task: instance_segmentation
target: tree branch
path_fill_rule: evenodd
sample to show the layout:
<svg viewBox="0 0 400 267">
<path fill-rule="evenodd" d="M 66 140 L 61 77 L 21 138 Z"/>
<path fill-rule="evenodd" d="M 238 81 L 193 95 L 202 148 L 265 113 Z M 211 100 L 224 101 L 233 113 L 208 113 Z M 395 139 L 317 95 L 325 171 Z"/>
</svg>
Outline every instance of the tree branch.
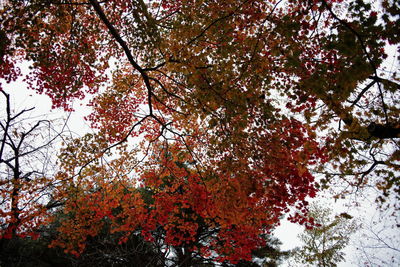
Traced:
<svg viewBox="0 0 400 267">
<path fill-rule="evenodd" d="M 359 42 L 361 46 L 363 52 L 367 58 L 370 65 L 374 73 L 374 78 L 378 79 L 377 69 L 368 52 L 365 44 L 360 34 L 355 30 L 351 27 L 351 25 L 344 20 L 340 19 L 333 11 L 331 7 L 329 5 L 325 0 L 322 0 L 323 5 L 324 5 L 332 16 L 343 25 L 351 32 L 355 35 Z M 386 106 L 385 102 L 384 102 L 382 89 L 380 85 L 380 83 L 378 83 L 378 87 L 380 94 L 381 101 L 385 116 L 386 123 L 389 123 Z"/>
<path fill-rule="evenodd" d="M 365 93 L 367 91 L 377 82 L 373 80 L 373 81 L 366 86 L 358 95 L 354 101 L 350 101 L 350 103 L 352 103 L 351 107 L 355 106 L 361 98 Z"/>
<path fill-rule="evenodd" d="M 148 102 L 150 115 L 154 114 L 153 113 L 152 102 L 151 95 L 152 97 L 152 88 L 148 77 L 145 70 L 139 66 L 139 65 L 135 60 L 129 48 L 126 43 L 116 29 L 108 19 L 97 0 L 89 0 L 100 19 L 106 26 L 112 36 L 123 49 L 130 63 L 141 75 L 145 83 L 146 87 L 148 91 Z"/>
</svg>

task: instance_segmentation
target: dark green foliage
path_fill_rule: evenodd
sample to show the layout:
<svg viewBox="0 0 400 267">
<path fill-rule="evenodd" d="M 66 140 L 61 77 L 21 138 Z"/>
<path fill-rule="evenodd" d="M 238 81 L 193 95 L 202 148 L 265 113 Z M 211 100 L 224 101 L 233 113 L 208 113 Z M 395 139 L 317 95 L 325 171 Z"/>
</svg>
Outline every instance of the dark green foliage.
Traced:
<svg viewBox="0 0 400 267">
<path fill-rule="evenodd" d="M 67 267 L 69 266 L 73 266 L 71 260 L 69 256 L 65 255 L 58 249 L 49 249 L 46 244 L 46 242 L 42 239 L 35 240 L 29 239 L 13 238 L 15 239 L 0 239 L 0 266 L 5 267 L 42 267 L 63 266 Z"/>
</svg>

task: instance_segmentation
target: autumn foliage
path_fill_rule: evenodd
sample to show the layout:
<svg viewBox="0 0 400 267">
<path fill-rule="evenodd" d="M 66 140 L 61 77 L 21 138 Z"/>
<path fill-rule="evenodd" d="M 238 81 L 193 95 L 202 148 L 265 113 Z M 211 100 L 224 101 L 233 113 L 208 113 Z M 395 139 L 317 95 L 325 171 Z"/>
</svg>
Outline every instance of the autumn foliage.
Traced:
<svg viewBox="0 0 400 267">
<path fill-rule="evenodd" d="M 372 182 L 386 193 L 399 187 L 394 171 L 398 170 L 399 153 L 392 144 L 397 144 L 400 130 L 398 118 L 398 77 L 381 76 L 380 67 L 386 57 L 386 43 L 398 47 L 398 3 L 382 0 L 379 8 L 360 1 L 302 1 L 298 0 L 280 1 L 245 0 L 209 1 L 186 0 L 174 1 L 96 1 L 7 1 L 1 10 L 0 77 L 9 83 L 21 75 L 17 62 L 28 61 L 32 71 L 24 77 L 30 88 L 51 98 L 54 107 L 73 112 L 73 101 L 88 97 L 92 113 L 86 119 L 95 131 L 80 138 L 66 140 L 59 154 L 60 170 L 53 178 L 58 186 L 51 189 L 51 197 L 63 204 L 61 211 L 43 210 L 39 215 L 48 222 L 58 221 L 58 237 L 52 244 L 78 256 L 85 248 L 86 241 L 102 232 L 106 224 L 111 233 L 119 233 L 121 244 L 133 233 L 140 233 L 147 241 L 165 244 L 165 248 L 183 248 L 182 261 L 190 265 L 190 255 L 198 254 L 205 258 L 234 263 L 251 259 L 251 251 L 264 245 L 263 235 L 278 226 L 280 218 L 294 208 L 289 219 L 311 226 L 313 222 L 307 215 L 307 198 L 315 196 L 319 188 L 329 186 L 334 177 L 346 178 L 347 187 L 339 193 L 347 193 L 367 184 L 367 175 L 376 174 L 380 178 Z M 324 177 L 318 184 L 311 170 L 325 173 Z M 21 227 L 16 233 L 24 235 Z"/>
</svg>

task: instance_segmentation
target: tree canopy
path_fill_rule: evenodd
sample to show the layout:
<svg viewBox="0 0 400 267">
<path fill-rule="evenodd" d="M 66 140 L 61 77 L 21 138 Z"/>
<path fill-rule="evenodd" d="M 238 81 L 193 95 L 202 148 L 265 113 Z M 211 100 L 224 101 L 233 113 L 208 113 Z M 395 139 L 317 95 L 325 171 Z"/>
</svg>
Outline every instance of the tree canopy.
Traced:
<svg viewBox="0 0 400 267">
<path fill-rule="evenodd" d="M 306 230 L 300 234 L 300 239 L 305 245 L 296 249 L 293 254 L 295 260 L 302 266 L 322 266 L 320 267 L 336 266 L 345 259 L 343 250 L 348 244 L 350 240 L 350 236 L 356 231 L 359 226 L 349 214 L 343 213 L 333 216 L 333 210 L 316 203 L 312 203 L 310 206 L 309 216 L 313 217 L 317 226 Z"/>
<path fill-rule="evenodd" d="M 290 220 L 312 227 L 314 221 L 307 216 L 307 198 L 339 181 L 343 187 L 337 196 L 357 191 L 367 185 L 381 190 L 380 202 L 392 196 L 399 198 L 400 141 L 398 69 L 386 68 L 384 62 L 392 50 L 399 52 L 400 5 L 397 1 L 383 0 L 373 3 L 357 0 L 279 0 L 187 0 L 133 1 L 111 0 L 41 0 L 19 1 L 3 1 L 0 11 L 0 91 L 3 82 L 11 82 L 22 76 L 33 91 L 50 96 L 54 107 L 73 112 L 73 102 L 87 97 L 92 111 L 86 119 L 95 131 L 78 138 L 66 139 L 59 155 L 59 172 L 51 178 L 56 186 L 48 189 L 53 205 L 45 205 L 36 216 L 44 221 L 59 220 L 58 237 L 51 243 L 79 256 L 90 239 L 100 234 L 107 223 L 110 232 L 121 234 L 119 242 L 124 243 L 132 233 L 139 233 L 148 241 L 162 245 L 162 251 L 174 249 L 181 266 L 189 266 L 197 254 L 206 259 L 233 263 L 251 259 L 251 252 L 265 245 L 265 235 L 279 224 L 280 217 L 295 208 Z M 15 235 L 23 235 L 30 227 L 18 227 L 12 222 L 4 224 L 0 234 L 4 238 L 9 226 L 15 227 Z M 0 157 L 9 137 L 3 123 Z M 30 62 L 30 74 L 21 74 L 19 62 Z M 56 217 L 53 209 L 60 204 L 64 215 Z M 317 173 L 324 177 L 316 181 Z M 14 221 L 23 215 L 15 214 Z M 399 62 L 399 54 L 392 61 Z M 1 156 L 0 164 L 7 163 Z"/>
</svg>

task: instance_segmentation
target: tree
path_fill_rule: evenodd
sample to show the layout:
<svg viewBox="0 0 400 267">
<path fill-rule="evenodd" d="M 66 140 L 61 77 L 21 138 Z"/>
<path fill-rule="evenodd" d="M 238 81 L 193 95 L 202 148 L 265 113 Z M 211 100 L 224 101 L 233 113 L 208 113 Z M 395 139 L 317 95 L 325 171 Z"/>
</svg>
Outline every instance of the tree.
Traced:
<svg viewBox="0 0 400 267">
<path fill-rule="evenodd" d="M 140 231 L 149 242 L 160 227 L 163 231 L 163 240 L 167 246 L 180 247 L 183 257 L 197 252 L 205 258 L 211 255 L 220 262 L 249 259 L 252 250 L 263 245 L 263 235 L 275 227 L 280 217 L 292 207 L 298 208 L 291 220 L 308 224 L 306 197 L 315 197 L 317 184 L 310 171 L 313 167 L 326 175 L 319 185 L 329 187 L 333 177 L 339 177 L 348 186 L 342 193 L 355 191 L 369 183 L 382 191 L 382 202 L 392 190 L 397 198 L 399 182 L 395 174 L 398 169 L 399 105 L 397 72 L 388 78 L 379 70 L 386 56 L 386 42 L 398 48 L 399 5 L 396 1 L 381 0 L 381 8 L 359 1 L 327 0 L 316 1 L 209 0 L 153 1 L 148 3 L 142 0 L 124 1 L 37 0 L 33 1 L 7 1 L 1 12 L 1 79 L 13 80 L 20 75 L 16 63 L 23 58 L 32 62 L 32 72 L 25 77 L 31 88 L 50 97 L 55 108 L 72 109 L 72 100 L 91 96 L 92 112 L 87 118 L 96 132 L 71 141 L 60 154 L 61 169 L 56 178 L 61 181 L 57 198 L 66 205 L 65 211 L 73 215 L 74 220 L 66 220 L 59 232 L 65 235 L 58 244 L 75 253 L 82 253 L 88 236 L 98 235 L 99 227 L 88 228 L 110 215 L 119 202 L 123 207 L 113 231 Z M 151 192 L 149 205 L 138 189 L 142 186 Z M 204 225 L 209 233 L 203 243 L 199 227 Z M 141 138 L 140 144 L 135 147 L 129 140 Z"/>
<path fill-rule="evenodd" d="M 51 189 L 53 186 L 52 174 L 54 173 L 54 156 L 52 147 L 57 139 L 62 133 L 55 131 L 50 120 L 35 120 L 28 115 L 33 108 L 16 111 L 12 110 L 10 96 L 4 90 L 0 91 L 6 106 L 1 110 L 2 114 L 0 118 L 0 190 L 0 213 L 1 217 L 0 232 L 1 237 L 8 239 L 29 236 L 33 237 L 37 236 L 36 228 L 41 225 L 46 218 L 47 210 L 53 207 L 55 203 L 51 203 L 49 197 L 52 193 Z"/>
<path fill-rule="evenodd" d="M 28 238 L 15 238 L 11 239 L 1 239 L 0 242 L 1 247 L 0 256 L 0 263 L 3 266 L 33 267 L 34 266 L 42 267 L 59 266 L 77 266 L 72 264 L 71 265 L 70 257 L 62 253 L 62 251 L 58 249 L 50 249 L 46 246 L 49 245 L 41 238 L 35 240 Z"/>
<path fill-rule="evenodd" d="M 295 250 L 293 256 L 296 262 L 301 262 L 303 266 L 321 266 L 325 267 L 330 266 L 337 266 L 338 263 L 344 260 L 344 252 L 342 251 L 349 243 L 351 234 L 357 230 L 357 224 L 353 221 L 351 216 L 345 213 L 332 217 L 332 210 L 315 203 L 311 205 L 309 214 L 314 220 L 317 226 L 306 229 L 299 235 L 300 239 L 305 245 Z"/>
<path fill-rule="evenodd" d="M 57 179 L 67 181 L 61 188 L 68 188 L 67 192 L 58 191 L 65 197 L 64 217 L 60 221 L 60 237 L 53 242 L 53 246 L 61 246 L 68 252 L 78 255 L 84 251 L 88 239 L 97 235 L 102 231 L 105 221 L 109 221 L 111 233 L 120 233 L 120 242 L 125 242 L 130 235 L 138 231 L 144 236 L 146 240 L 155 244 L 168 261 L 178 266 L 191 266 L 202 263 L 225 262 L 237 262 L 241 260 L 251 260 L 251 251 L 265 245 L 266 238 L 260 229 L 271 226 L 278 219 L 276 214 L 280 214 L 282 207 L 277 204 L 266 202 L 271 197 L 264 191 L 265 206 L 259 206 L 252 196 L 247 196 L 247 192 L 243 192 L 237 181 L 230 181 L 231 177 L 217 176 L 222 183 L 218 184 L 215 177 L 201 178 L 194 168 L 194 163 L 189 160 L 191 156 L 180 147 L 169 144 L 168 150 L 164 147 L 159 153 L 151 156 L 146 168 L 141 171 L 141 187 L 132 186 L 132 180 L 129 176 L 137 162 L 132 162 L 132 154 L 120 150 L 121 157 L 102 165 L 97 164 L 84 170 L 74 181 L 62 178 L 72 174 L 64 173 Z M 93 153 L 94 144 L 100 143 L 96 137 L 88 137 L 85 145 L 78 145 L 81 140 L 77 140 L 61 151 L 60 158 L 67 168 L 72 164 L 80 165 L 80 160 L 86 161 L 85 151 L 76 151 L 76 148 L 86 148 Z M 286 186 L 286 184 L 276 184 L 277 189 Z M 73 167 L 69 169 L 72 173 L 77 168 Z M 264 221 L 269 219 L 270 225 Z M 168 256 L 170 251 L 174 256 Z M 275 211 L 269 209 L 275 207 Z"/>
<path fill-rule="evenodd" d="M 0 264 L 3 266 L 37 266 L 41 267 L 58 266 L 108 266 L 166 266 L 164 261 L 163 254 L 154 247 L 152 243 L 145 242 L 139 233 L 131 234 L 124 243 L 118 242 L 121 235 L 115 234 L 110 234 L 108 230 L 109 224 L 105 223 L 104 227 L 98 235 L 87 240 L 86 249 L 79 257 L 65 253 L 59 247 L 51 248 L 48 246 L 57 234 L 58 220 L 56 220 L 51 224 L 43 226 L 36 230 L 41 234 L 38 239 L 23 238 L 3 239 L 0 240 L 1 251 L 0 252 Z M 56 216 L 64 216 L 60 209 Z"/>
<path fill-rule="evenodd" d="M 377 210 L 371 211 L 366 215 L 359 219 L 360 225 L 356 238 L 353 239 L 353 245 L 355 248 L 355 261 L 358 266 L 397 266 L 400 262 L 400 251 L 399 247 L 400 243 L 399 232 L 400 232 L 398 216 L 394 216 L 390 213 L 396 213 L 397 211 L 393 209 L 386 209 L 384 213 Z"/>
</svg>

